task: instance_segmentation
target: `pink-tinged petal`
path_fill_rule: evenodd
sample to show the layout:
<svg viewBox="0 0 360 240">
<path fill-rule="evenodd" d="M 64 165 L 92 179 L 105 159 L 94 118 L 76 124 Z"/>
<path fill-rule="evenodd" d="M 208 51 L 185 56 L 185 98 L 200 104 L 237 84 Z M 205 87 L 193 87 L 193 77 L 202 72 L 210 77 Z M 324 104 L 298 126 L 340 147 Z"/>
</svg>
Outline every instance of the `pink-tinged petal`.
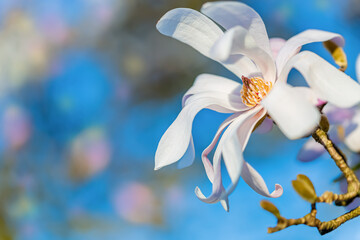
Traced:
<svg viewBox="0 0 360 240">
<path fill-rule="evenodd" d="M 268 113 L 285 135 L 290 139 L 297 139 L 309 135 L 315 128 L 318 124 L 320 119 L 320 114 L 317 108 L 310 102 L 295 88 L 289 85 L 277 83 L 266 97 L 261 103 L 268 112 Z"/>
<path fill-rule="evenodd" d="M 213 2 L 205 3 L 200 11 L 209 17 L 219 24 L 227 30 L 228 30 L 236 26 L 240 26 L 248 30 L 255 40 L 258 46 L 262 49 L 269 54 L 271 54 L 269 43 L 269 40 L 265 26 L 261 18 L 257 12 L 247 5 L 239 2 L 229 1 L 224 1 L 220 2 Z"/>
<path fill-rule="evenodd" d="M 219 127 L 215 135 L 215 136 L 210 144 L 203 152 L 201 157 L 206 173 L 207 176 L 211 183 L 215 182 L 214 181 L 214 169 L 212 165 L 212 164 L 208 158 L 208 155 L 213 149 L 216 145 L 219 139 L 225 128 L 235 120 L 241 113 L 236 113 L 234 114 L 233 114 L 224 121 Z M 221 202 L 222 206 L 227 212 L 229 209 L 228 203 L 228 199 L 224 198 Z M 225 188 L 222 186 L 220 187 L 222 188 L 221 192 L 225 192 Z M 202 195 L 201 198 L 206 198 L 206 197 Z M 198 194 L 202 194 L 201 192 Z"/>
<path fill-rule="evenodd" d="M 223 32 L 218 25 L 201 13 L 191 9 L 185 8 L 177 8 L 166 13 L 158 22 L 156 27 L 160 33 L 174 38 L 192 47 L 205 56 L 211 58 L 210 53 L 210 49 L 219 38 L 223 36 Z M 236 75 L 241 76 L 241 75 L 257 71 L 256 67 L 248 58 L 241 56 L 234 56 L 226 62 L 221 63 Z"/>
<path fill-rule="evenodd" d="M 327 103 L 328 102 L 320 99 L 319 98 L 316 104 L 317 107 L 318 105 L 318 107 L 323 105 Z"/>
<path fill-rule="evenodd" d="M 155 170 L 159 169 L 167 165 L 169 165 L 181 159 L 188 149 L 191 138 L 192 122 L 198 112 L 205 108 L 224 113 L 230 113 L 242 111 L 244 105 L 241 101 L 241 97 L 230 96 L 227 94 L 219 92 L 203 92 L 189 97 L 186 102 L 184 107 L 176 119 L 161 138 L 155 156 Z"/>
<path fill-rule="evenodd" d="M 265 118 L 261 124 L 258 128 L 256 128 L 255 132 L 260 134 L 264 134 L 270 132 L 272 130 L 273 126 L 274 125 L 272 120 L 268 118 Z"/>
<path fill-rule="evenodd" d="M 354 116 L 351 120 L 351 123 L 347 127 L 345 131 L 345 141 L 344 141 L 346 145 L 351 151 L 355 152 L 360 153 L 360 111 L 358 108 Z"/>
<path fill-rule="evenodd" d="M 283 189 L 281 185 L 277 184 L 275 184 L 275 190 L 271 193 L 270 193 L 264 180 L 261 176 L 249 163 L 245 162 L 242 168 L 242 170 L 241 175 L 244 180 L 253 190 L 262 195 L 268 197 L 275 198 L 280 197 L 283 193 Z"/>
<path fill-rule="evenodd" d="M 192 87 L 184 94 L 182 102 L 182 103 L 184 107 L 185 101 L 186 103 L 187 98 L 195 94 L 206 92 L 208 91 L 221 92 L 229 94 L 239 94 L 242 87 L 243 86 L 239 83 L 234 81 L 223 77 L 210 74 L 201 74 L 196 78 L 194 83 Z"/>
<path fill-rule="evenodd" d="M 228 127 L 238 116 L 242 114 L 243 113 L 234 113 L 225 120 L 219 127 L 215 135 L 215 136 L 210 144 L 202 153 L 202 161 L 207 175 L 209 180 L 213 183 L 214 179 L 214 170 L 212 164 L 208 158 L 208 154 L 213 150 L 221 136 L 226 127 Z"/>
<path fill-rule="evenodd" d="M 313 138 L 309 138 L 309 139 L 302 147 L 299 152 L 297 156 L 297 159 L 301 161 L 306 162 L 312 161 L 316 159 L 322 155 L 326 151 L 324 147 L 320 144 L 316 142 Z"/>
<path fill-rule="evenodd" d="M 260 70 L 266 82 L 267 81 L 274 82 L 276 75 L 276 67 L 271 55 L 270 55 L 257 45 L 254 39 L 245 28 L 238 26 L 227 31 L 215 44 L 211 50 L 211 56 L 221 62 L 227 61 L 232 55 L 237 54 L 241 54 L 251 59 L 257 66 Z"/>
<path fill-rule="evenodd" d="M 360 102 L 360 85 L 343 72 L 339 70 L 322 58 L 314 53 L 307 51 L 303 51 L 292 58 L 285 66 L 280 76 L 278 81 L 285 82 L 289 73 L 292 68 L 296 68 L 303 76 L 318 98 L 329 102 L 336 106 L 344 108 L 352 107 Z"/>
<path fill-rule="evenodd" d="M 276 59 L 278 55 L 279 52 L 285 44 L 286 42 L 286 40 L 282 38 L 270 38 L 270 46 L 272 53 L 273 58 Z"/>
<path fill-rule="evenodd" d="M 358 81 L 360 81 L 360 54 L 359 54 L 356 60 L 356 76 Z"/>
<path fill-rule="evenodd" d="M 340 47 L 344 46 L 344 40 L 342 36 L 338 34 L 320 30 L 309 29 L 294 36 L 288 40 L 277 56 L 276 63 L 279 74 L 289 59 L 299 52 L 302 46 L 311 43 L 318 42 L 322 42 L 330 40 Z"/>
<path fill-rule="evenodd" d="M 207 199 L 198 187 L 194 190 L 199 199 L 208 203 L 214 203 L 227 198 L 229 194 L 233 191 L 236 186 L 240 176 L 243 163 L 244 163 L 242 152 L 246 145 L 253 128 L 265 113 L 260 106 L 249 110 L 239 115 L 228 127 L 224 132 L 214 153 L 213 164 L 214 173 L 212 194 Z M 231 183 L 225 192 L 222 187 L 221 164 L 221 155 L 222 155 L 231 180 Z M 245 134 L 238 135 L 239 131 Z"/>
</svg>

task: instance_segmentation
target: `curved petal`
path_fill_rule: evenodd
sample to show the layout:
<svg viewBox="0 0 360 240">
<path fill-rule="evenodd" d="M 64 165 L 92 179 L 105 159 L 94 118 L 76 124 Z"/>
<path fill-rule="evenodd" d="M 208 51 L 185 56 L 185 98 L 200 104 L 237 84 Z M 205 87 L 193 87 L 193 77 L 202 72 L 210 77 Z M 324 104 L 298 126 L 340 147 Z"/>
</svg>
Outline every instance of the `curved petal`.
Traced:
<svg viewBox="0 0 360 240">
<path fill-rule="evenodd" d="M 162 137 L 159 143 L 155 156 L 155 170 L 175 162 L 182 158 L 189 146 L 191 136 L 192 124 L 193 120 L 199 111 L 205 108 L 225 113 L 231 113 L 241 111 L 244 104 L 241 101 L 241 97 L 228 96 L 228 94 L 216 92 L 207 92 L 190 96 L 186 102 L 184 107 L 176 119 L 167 130 Z"/>
<path fill-rule="evenodd" d="M 193 139 L 191 136 L 190 141 L 188 147 L 186 151 L 182 157 L 183 158 L 179 159 L 177 167 L 180 169 L 185 168 L 189 166 L 191 166 L 194 161 L 195 157 L 195 152 Z"/>
<path fill-rule="evenodd" d="M 172 37 L 191 46 L 205 56 L 211 58 L 210 54 L 210 50 L 213 45 L 223 34 L 223 32 L 220 27 L 207 17 L 199 12 L 192 9 L 184 8 L 177 8 L 168 12 L 158 21 L 157 26 L 158 31 L 164 35 Z M 255 65 L 250 60 L 245 57 L 239 56 L 235 56 L 222 64 L 235 74 L 239 76 L 247 72 L 256 72 L 257 70 Z"/>
<path fill-rule="evenodd" d="M 192 87 L 184 94 L 182 101 L 183 106 L 188 98 L 193 95 L 196 94 L 209 91 L 220 92 L 231 94 L 235 93 L 239 94 L 242 87 L 243 86 L 239 83 L 234 81 L 220 76 L 209 74 L 201 74 L 196 78 L 194 83 Z"/>
<path fill-rule="evenodd" d="M 186 8 L 178 8 L 170 11 L 165 14 L 158 22 L 156 26 L 159 32 L 167 36 L 170 36 L 191 46 L 197 50 L 205 56 L 209 56 L 210 50 L 213 45 L 217 39 L 223 35 L 223 31 L 212 21 L 208 18 L 202 14 L 194 10 Z"/>
<path fill-rule="evenodd" d="M 207 176 L 211 183 L 215 182 L 214 181 L 214 169 L 212 165 L 212 164 L 208 158 L 208 154 L 212 151 L 219 139 L 225 128 L 233 122 L 241 113 L 234 113 L 225 120 L 219 127 L 215 135 L 215 136 L 209 146 L 202 152 L 202 157 L 201 155 L 202 160 L 206 173 Z M 227 197 L 223 199 L 222 198 L 221 203 L 225 210 L 227 211 L 229 210 L 228 201 Z M 225 192 L 225 189 L 221 183 L 221 192 Z M 203 195 L 200 197 L 205 198 Z"/>
<path fill-rule="evenodd" d="M 297 156 L 297 159 L 303 162 L 307 162 L 312 161 L 316 159 L 322 155 L 326 151 L 324 147 L 320 144 L 316 142 L 313 138 L 310 138 L 302 147 L 299 152 Z"/>
<path fill-rule="evenodd" d="M 299 92 L 293 87 L 289 85 L 277 83 L 266 97 L 261 103 L 268 112 L 268 113 L 274 121 L 279 127 L 286 136 L 290 139 L 295 139 L 303 137 L 309 135 L 315 128 L 318 124 L 320 119 L 320 114 L 316 107 L 310 102 Z"/>
<path fill-rule="evenodd" d="M 213 187 L 212 194 L 206 198 L 198 187 L 196 188 L 195 192 L 199 199 L 208 203 L 214 203 L 225 198 L 233 191 L 236 186 L 240 176 L 243 163 L 244 163 L 242 152 L 246 145 L 253 129 L 257 122 L 263 117 L 266 112 L 259 106 L 243 113 L 234 120 L 225 131 L 219 143 L 214 155 L 213 170 L 214 168 Z M 221 188 L 222 184 L 221 169 L 221 155 L 223 155 L 224 162 L 232 182 L 225 192 Z M 236 131 L 244 133 L 240 135 L 236 133 Z"/>
<path fill-rule="evenodd" d="M 211 50 L 211 56 L 215 59 L 219 60 L 220 62 L 225 61 L 234 54 L 240 54 L 244 55 L 254 61 L 257 66 L 260 69 L 265 81 L 275 82 L 276 70 L 275 64 L 271 56 L 266 52 L 258 46 L 254 39 L 247 30 L 242 27 L 238 26 L 227 31 L 215 44 Z"/>
<path fill-rule="evenodd" d="M 202 160 L 207 176 L 211 183 L 213 183 L 214 179 L 214 170 L 212 164 L 208 158 L 208 155 L 213 149 L 216 145 L 221 135 L 225 129 L 227 127 L 238 117 L 243 113 L 234 113 L 225 120 L 224 121 L 219 127 L 212 141 L 208 147 L 202 152 L 202 157 L 201 155 Z"/>
<path fill-rule="evenodd" d="M 338 34 L 320 30 L 311 29 L 300 33 L 294 36 L 288 40 L 277 56 L 276 63 L 279 74 L 282 69 L 289 59 L 299 52 L 302 46 L 310 43 L 317 42 L 323 42 L 331 40 L 335 44 L 340 47 L 344 46 L 344 40 L 342 36 Z"/>
<path fill-rule="evenodd" d="M 292 68 L 296 68 L 304 77 L 307 82 L 318 98 L 329 102 L 336 106 L 346 108 L 354 106 L 360 102 L 360 85 L 343 72 L 337 69 L 321 57 L 312 52 L 307 51 L 303 51 L 292 58 L 283 69 L 278 81 L 285 82 L 289 73 Z"/>
<path fill-rule="evenodd" d="M 261 176 L 249 163 L 245 162 L 242 168 L 242 170 L 241 175 L 244 180 L 253 190 L 262 195 L 268 197 L 275 198 L 280 197 L 283 193 L 283 189 L 281 185 L 277 184 L 275 184 L 275 190 L 271 193 L 270 193 L 264 180 Z"/>
<path fill-rule="evenodd" d="M 205 3 L 200 11 L 209 17 L 219 24 L 227 30 L 228 30 L 236 26 L 241 26 L 249 31 L 249 32 L 254 38 L 258 46 L 262 49 L 269 54 L 271 54 L 269 43 L 269 40 L 265 26 L 261 18 L 257 12 L 247 5 L 243 3 L 231 1 L 224 1 L 220 2 L 213 2 Z"/>
<path fill-rule="evenodd" d="M 273 59 L 276 59 L 278 55 L 279 52 L 285 44 L 286 42 L 286 40 L 282 38 L 270 38 L 270 48 L 272 53 Z"/>
<path fill-rule="evenodd" d="M 347 146 L 352 151 L 358 153 L 360 153 L 360 111 L 358 108 L 355 115 L 351 120 L 351 122 L 349 126 L 347 127 L 346 132 L 346 136 L 344 141 Z"/>
</svg>

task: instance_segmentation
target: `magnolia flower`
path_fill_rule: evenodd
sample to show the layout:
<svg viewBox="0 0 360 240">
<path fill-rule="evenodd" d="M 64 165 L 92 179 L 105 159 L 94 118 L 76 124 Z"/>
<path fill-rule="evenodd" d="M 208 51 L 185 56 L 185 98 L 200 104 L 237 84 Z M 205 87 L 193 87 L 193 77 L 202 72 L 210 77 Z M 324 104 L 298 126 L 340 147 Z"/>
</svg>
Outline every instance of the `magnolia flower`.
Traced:
<svg viewBox="0 0 360 240">
<path fill-rule="evenodd" d="M 243 159 L 243 153 L 254 127 L 269 115 L 288 138 L 295 139 L 306 136 L 314 130 L 320 120 L 320 114 L 315 105 L 318 98 L 328 101 L 339 107 L 351 107 L 360 101 L 360 86 L 349 77 L 314 53 L 306 51 L 298 53 L 301 47 L 307 43 L 326 41 L 333 52 L 336 48 L 337 54 L 342 53 L 341 48 L 344 44 L 344 39 L 338 34 L 317 30 L 309 30 L 301 33 L 286 41 L 282 39 L 269 39 L 262 19 L 252 8 L 240 2 L 218 2 L 205 4 L 200 12 L 190 9 L 182 8 L 171 10 L 162 17 L 156 26 L 163 35 L 170 36 L 191 46 L 204 55 L 219 62 L 242 80 L 243 84 L 222 77 L 204 73 L 196 78 L 194 85 L 184 94 L 182 111 L 160 140 L 155 157 L 155 170 L 179 161 L 179 168 L 191 165 L 195 155 L 191 132 L 193 119 L 198 112 L 205 108 L 224 113 L 233 113 L 220 126 L 212 142 L 202 153 L 202 159 L 208 178 L 213 184 L 212 193 L 206 198 L 197 186 L 195 193 L 200 200 L 209 203 L 221 202 L 224 208 L 228 211 L 228 196 L 234 189 L 240 177 L 259 194 L 269 197 L 278 197 L 284 192 L 280 185 L 275 185 L 275 191 L 270 193 L 263 179 L 257 171 Z M 292 68 L 296 68 L 305 78 L 310 87 L 292 87 L 286 84 L 288 74 Z M 221 167 L 223 159 L 231 181 L 226 190 L 222 184 Z M 217 144 L 212 164 L 207 156 Z M 344 65 L 346 61 L 343 57 L 336 61 Z"/>
<path fill-rule="evenodd" d="M 331 127 L 329 131 L 329 136 L 335 144 L 343 143 L 352 151 L 356 153 L 360 153 L 360 110 L 359 105 L 351 108 L 339 108 L 330 104 L 328 104 L 324 107 L 323 112 L 327 117 L 329 121 Z M 322 146 L 313 139 L 311 137 L 303 146 L 298 155 L 298 159 L 301 161 L 310 161 L 314 160 L 319 157 L 327 151 Z M 356 63 L 356 72 L 358 80 L 360 79 L 360 56 L 359 54 Z"/>
</svg>

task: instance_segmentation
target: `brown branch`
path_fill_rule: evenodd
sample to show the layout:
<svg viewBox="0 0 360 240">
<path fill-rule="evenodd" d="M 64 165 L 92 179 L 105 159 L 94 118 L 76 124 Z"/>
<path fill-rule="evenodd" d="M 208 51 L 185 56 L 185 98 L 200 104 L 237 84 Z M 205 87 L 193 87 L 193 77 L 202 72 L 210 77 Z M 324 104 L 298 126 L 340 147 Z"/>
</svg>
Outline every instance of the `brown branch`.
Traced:
<svg viewBox="0 0 360 240">
<path fill-rule="evenodd" d="M 299 225 L 303 224 L 308 226 L 315 227 L 319 224 L 320 220 L 319 221 L 316 217 L 317 212 L 315 204 L 312 204 L 311 212 L 303 217 L 302 218 L 294 219 L 287 219 L 281 216 L 277 216 L 277 221 L 278 219 L 277 225 L 274 227 L 269 227 L 268 229 L 268 233 L 272 233 L 283 230 L 284 229 L 291 226 Z"/>
<path fill-rule="evenodd" d="M 331 192 L 325 192 L 322 196 L 318 197 L 317 202 L 323 202 L 330 203 L 335 202 L 336 205 L 340 205 L 342 206 L 346 205 L 352 201 L 355 197 L 359 196 L 360 188 L 360 183 L 358 179 L 355 174 L 348 165 L 345 158 L 343 153 L 334 144 L 329 138 L 326 132 L 319 128 L 312 135 L 315 140 L 319 143 L 323 145 L 342 173 L 343 173 L 348 185 L 347 193 L 343 194 L 335 194 Z"/>
<path fill-rule="evenodd" d="M 287 219 L 281 216 L 277 216 L 278 221 L 276 227 L 268 227 L 268 233 L 273 233 L 282 230 L 291 226 L 299 225 L 303 224 L 312 227 L 316 227 L 321 235 L 326 234 L 338 228 L 339 226 L 348 221 L 355 218 L 360 215 L 360 206 L 349 212 L 344 214 L 337 218 L 329 221 L 323 222 L 316 218 L 317 211 L 316 209 L 316 205 L 312 203 L 311 211 L 310 213 L 301 218 L 295 219 Z"/>
<path fill-rule="evenodd" d="M 281 216 L 276 207 L 269 204 L 262 204 L 263 208 L 274 214 L 278 221 L 276 226 L 268 228 L 268 233 L 273 233 L 284 229 L 291 226 L 303 224 L 312 227 L 316 227 L 321 235 L 328 233 L 336 229 L 341 225 L 346 222 L 359 216 L 360 214 L 360 206 L 332 220 L 324 222 L 316 218 L 317 212 L 316 207 L 316 203 L 331 203 L 335 202 L 336 205 L 346 206 L 354 199 L 360 196 L 360 183 L 353 170 L 347 164 L 345 155 L 333 143 L 329 138 L 326 132 L 323 129 L 319 128 L 315 130 L 312 136 L 318 143 L 322 144 L 343 174 L 348 184 L 347 193 L 343 194 L 337 194 L 327 191 L 319 197 L 316 197 L 315 203 L 311 203 L 311 209 L 310 213 L 301 218 L 295 219 L 287 219 Z"/>
</svg>

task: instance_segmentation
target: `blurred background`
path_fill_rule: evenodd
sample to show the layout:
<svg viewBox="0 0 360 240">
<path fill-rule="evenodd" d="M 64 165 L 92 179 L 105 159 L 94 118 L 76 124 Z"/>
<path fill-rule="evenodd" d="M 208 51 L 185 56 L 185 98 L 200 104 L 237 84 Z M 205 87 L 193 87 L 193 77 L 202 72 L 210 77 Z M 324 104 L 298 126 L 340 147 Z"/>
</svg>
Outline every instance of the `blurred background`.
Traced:
<svg viewBox="0 0 360 240">
<path fill-rule="evenodd" d="M 155 27 L 157 20 L 169 10 L 178 7 L 198 9 L 206 1 L 196 0 L 2 0 L 0 6 L 0 239 L 87 239 L 269 239 L 320 239 L 317 230 L 305 226 L 293 227 L 272 235 L 267 234 L 267 227 L 275 225 L 275 218 L 260 208 L 259 202 L 263 199 L 242 182 L 230 198 L 230 213 L 225 212 L 220 204 L 208 205 L 198 200 L 193 191 L 199 185 L 207 194 L 212 189 L 199 158 L 201 152 L 209 143 L 225 116 L 205 110 L 196 117 L 193 130 L 197 160 L 193 166 L 179 170 L 172 166 L 153 172 L 155 150 L 162 135 L 181 110 L 181 97 L 199 73 L 211 73 L 236 78 L 218 64 L 207 59 L 188 46 L 159 34 Z M 289 141 L 275 128 L 266 135 L 253 134 L 244 156 L 263 176 L 272 192 L 275 182 L 284 186 L 284 196 L 273 200 L 285 217 L 296 218 L 305 215 L 310 207 L 292 190 L 291 181 L 300 173 L 308 175 L 314 182 L 318 193 L 327 190 L 340 191 L 339 184 L 332 181 L 340 174 L 327 155 L 311 163 L 303 163 L 296 160 L 297 153 L 305 140 Z M 349 67 L 346 73 L 355 78 L 355 60 L 360 51 L 360 0 L 279 0 L 257 1 L 243 1 L 251 6 L 263 17 L 270 37 L 288 38 L 308 28 L 315 28 L 339 33 L 345 36 Z M 360 239 L 359 219 L 354 219 L 322 239 Z M 320 219 L 329 220 L 346 211 L 346 209 L 320 205 Z M 332 62 L 330 57 L 319 43 L 307 47 Z M 304 83 L 297 73 L 292 73 L 291 83 L 298 86 Z"/>
</svg>

